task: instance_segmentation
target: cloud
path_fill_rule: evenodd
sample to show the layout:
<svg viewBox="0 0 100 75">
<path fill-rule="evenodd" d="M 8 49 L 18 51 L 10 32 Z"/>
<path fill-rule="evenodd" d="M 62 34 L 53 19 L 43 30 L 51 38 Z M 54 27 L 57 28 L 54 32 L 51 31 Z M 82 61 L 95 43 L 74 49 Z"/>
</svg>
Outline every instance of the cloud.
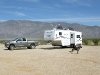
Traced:
<svg viewBox="0 0 100 75">
<path fill-rule="evenodd" d="M 15 15 L 20 16 L 26 16 L 24 13 L 20 12 L 14 12 Z"/>
<path fill-rule="evenodd" d="M 6 20 L 1 20 L 0 18 L 0 23 L 3 22 L 8 21 Z"/>
</svg>

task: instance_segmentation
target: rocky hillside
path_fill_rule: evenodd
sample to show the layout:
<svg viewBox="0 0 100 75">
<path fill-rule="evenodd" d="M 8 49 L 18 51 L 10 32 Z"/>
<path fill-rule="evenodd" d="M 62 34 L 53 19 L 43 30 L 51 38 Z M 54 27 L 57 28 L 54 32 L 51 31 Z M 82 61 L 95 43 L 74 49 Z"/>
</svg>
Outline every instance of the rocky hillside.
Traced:
<svg viewBox="0 0 100 75">
<path fill-rule="evenodd" d="M 30 39 L 43 39 L 43 34 L 45 30 L 51 29 L 57 25 L 61 24 L 59 25 L 61 25 L 65 28 L 73 28 L 75 30 L 84 32 L 83 33 L 83 38 L 100 38 L 100 27 L 98 26 L 91 26 L 81 25 L 76 23 L 72 23 L 71 25 L 71 23 L 61 22 L 42 22 L 36 21 L 22 20 L 7 20 L 9 21 L 0 22 L 0 39 L 10 39 L 18 37 L 26 37 Z"/>
</svg>

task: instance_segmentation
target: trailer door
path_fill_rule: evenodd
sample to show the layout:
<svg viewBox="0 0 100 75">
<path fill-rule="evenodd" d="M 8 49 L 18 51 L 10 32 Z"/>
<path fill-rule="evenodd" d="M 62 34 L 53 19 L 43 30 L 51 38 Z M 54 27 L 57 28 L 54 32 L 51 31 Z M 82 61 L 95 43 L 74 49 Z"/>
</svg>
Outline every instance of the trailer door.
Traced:
<svg viewBox="0 0 100 75">
<path fill-rule="evenodd" d="M 75 44 L 75 33 L 70 33 L 70 44 Z"/>
</svg>

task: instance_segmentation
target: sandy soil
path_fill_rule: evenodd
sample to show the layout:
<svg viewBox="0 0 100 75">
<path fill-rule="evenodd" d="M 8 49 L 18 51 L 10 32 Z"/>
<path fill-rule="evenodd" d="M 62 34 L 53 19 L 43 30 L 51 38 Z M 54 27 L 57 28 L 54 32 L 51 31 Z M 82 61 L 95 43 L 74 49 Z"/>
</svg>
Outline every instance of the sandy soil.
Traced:
<svg viewBox="0 0 100 75">
<path fill-rule="evenodd" d="M 18 49 L 11 51 L 7 50 L 4 46 L 5 45 L 0 45 L 0 75 L 100 75 L 100 46 L 83 46 L 83 47 L 77 55 L 75 51 L 73 54 L 71 54 L 68 52 L 72 49 L 68 48 L 63 48 L 54 47 L 50 45 L 41 45 L 39 46 L 35 49 Z"/>
</svg>

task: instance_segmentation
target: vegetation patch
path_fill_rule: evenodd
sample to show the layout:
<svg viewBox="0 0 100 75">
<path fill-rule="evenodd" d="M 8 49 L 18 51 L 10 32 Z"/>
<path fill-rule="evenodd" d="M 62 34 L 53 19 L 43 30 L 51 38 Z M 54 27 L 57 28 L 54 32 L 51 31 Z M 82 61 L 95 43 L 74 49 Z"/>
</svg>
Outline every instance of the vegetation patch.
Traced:
<svg viewBox="0 0 100 75">
<path fill-rule="evenodd" d="M 0 44 L 4 44 L 6 40 L 0 40 Z"/>
<path fill-rule="evenodd" d="M 89 45 L 96 46 L 100 45 L 100 39 L 83 39 L 83 45 Z"/>
</svg>

